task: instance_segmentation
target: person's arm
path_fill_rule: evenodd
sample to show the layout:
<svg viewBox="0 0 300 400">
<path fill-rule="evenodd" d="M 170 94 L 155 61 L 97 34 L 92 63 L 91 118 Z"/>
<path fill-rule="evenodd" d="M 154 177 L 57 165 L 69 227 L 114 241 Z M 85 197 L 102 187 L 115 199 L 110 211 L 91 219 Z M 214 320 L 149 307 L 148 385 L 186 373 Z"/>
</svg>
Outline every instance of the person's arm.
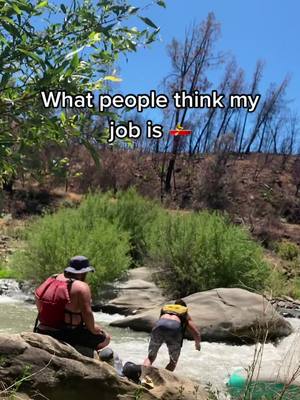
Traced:
<svg viewBox="0 0 300 400">
<path fill-rule="evenodd" d="M 190 316 L 189 315 L 187 326 L 188 330 L 189 330 L 193 337 L 195 342 L 195 346 L 196 350 L 200 351 L 201 346 L 200 344 L 201 340 L 201 336 L 200 332 L 195 324 L 192 320 Z"/>
<path fill-rule="evenodd" d="M 95 324 L 94 317 L 91 307 L 91 293 L 89 288 L 87 284 L 85 284 L 81 286 L 79 294 L 79 301 L 80 309 L 84 323 L 89 331 L 94 334 L 98 334 L 102 331 L 101 327 Z"/>
</svg>

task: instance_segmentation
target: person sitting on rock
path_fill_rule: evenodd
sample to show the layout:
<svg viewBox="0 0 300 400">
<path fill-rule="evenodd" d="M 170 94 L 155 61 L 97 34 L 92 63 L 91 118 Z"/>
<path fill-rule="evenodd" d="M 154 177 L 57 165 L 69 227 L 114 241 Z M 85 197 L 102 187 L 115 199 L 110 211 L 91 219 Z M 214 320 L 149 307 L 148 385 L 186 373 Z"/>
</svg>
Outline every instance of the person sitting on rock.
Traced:
<svg viewBox="0 0 300 400">
<path fill-rule="evenodd" d="M 170 360 L 166 368 L 167 370 L 174 371 L 176 367 L 180 354 L 186 328 L 188 329 L 192 335 L 195 341 L 195 346 L 196 350 L 200 351 L 200 344 L 201 338 L 200 333 L 189 314 L 188 313 L 188 309 L 186 303 L 181 299 L 175 301 L 175 304 L 166 304 L 161 310 L 160 318 L 155 324 L 152 330 L 151 335 L 148 352 L 148 356 L 144 362 L 144 366 L 148 366 L 152 365 L 162 344 L 165 343 L 168 349 Z"/>
<path fill-rule="evenodd" d="M 35 294 L 38 311 L 38 315 L 35 328 L 35 332 L 49 335 L 59 340 L 70 344 L 74 346 L 81 346 L 95 350 L 99 350 L 108 345 L 111 339 L 109 335 L 105 333 L 99 325 L 95 324 L 93 313 L 91 307 L 91 292 L 89 287 L 85 280 L 88 272 L 94 272 L 94 268 L 89 264 L 89 260 L 83 256 L 75 256 L 70 260 L 69 265 L 61 274 L 55 275 L 49 278 L 36 289 Z"/>
</svg>

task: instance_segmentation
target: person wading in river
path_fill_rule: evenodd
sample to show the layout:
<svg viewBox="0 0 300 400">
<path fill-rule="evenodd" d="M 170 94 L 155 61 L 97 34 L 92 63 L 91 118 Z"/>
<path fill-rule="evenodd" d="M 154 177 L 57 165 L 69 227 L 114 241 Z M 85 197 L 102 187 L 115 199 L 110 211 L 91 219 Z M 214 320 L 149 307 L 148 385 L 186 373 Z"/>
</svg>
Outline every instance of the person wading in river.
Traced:
<svg viewBox="0 0 300 400">
<path fill-rule="evenodd" d="M 69 265 L 61 274 L 50 277 L 36 289 L 35 294 L 38 311 L 38 315 L 34 332 L 49 335 L 61 341 L 63 341 L 75 346 L 77 345 L 99 350 L 103 348 L 109 344 L 111 338 L 102 329 L 99 325 L 95 324 L 93 313 L 91 307 L 91 292 L 89 287 L 85 280 L 88 272 L 94 272 L 94 268 L 89 264 L 89 260 L 83 256 L 75 256 L 70 260 Z"/>
<path fill-rule="evenodd" d="M 188 329 L 194 338 L 196 350 L 200 351 L 201 346 L 200 345 L 201 338 L 200 333 L 189 314 L 188 313 L 188 309 L 186 303 L 181 299 L 175 301 L 175 304 L 166 304 L 161 310 L 160 318 L 159 319 L 152 330 L 149 346 L 148 355 L 144 362 L 144 366 L 148 366 L 152 365 L 162 344 L 165 343 L 168 349 L 170 360 L 166 368 L 171 371 L 175 370 L 180 354 L 186 329 Z"/>
</svg>

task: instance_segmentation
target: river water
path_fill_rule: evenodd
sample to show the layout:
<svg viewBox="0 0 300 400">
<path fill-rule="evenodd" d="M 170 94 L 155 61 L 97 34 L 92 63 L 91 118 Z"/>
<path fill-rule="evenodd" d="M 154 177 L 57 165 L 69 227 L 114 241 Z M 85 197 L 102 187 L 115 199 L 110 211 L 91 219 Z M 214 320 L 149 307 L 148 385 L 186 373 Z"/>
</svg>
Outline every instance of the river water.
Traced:
<svg viewBox="0 0 300 400">
<path fill-rule="evenodd" d="M 185 341 L 183 347 L 181 356 L 176 371 L 176 373 L 194 380 L 204 385 L 211 383 L 217 390 L 224 392 L 225 388 L 225 383 L 231 373 L 239 367 L 247 368 L 253 360 L 255 345 L 250 345 L 238 346 L 219 343 L 213 343 L 203 342 L 201 351 L 197 352 L 192 341 Z M 141 363 L 147 354 L 147 350 L 149 335 L 142 332 L 135 332 L 128 329 L 114 328 L 109 326 L 109 322 L 123 317 L 119 315 L 111 315 L 100 313 L 94 313 L 96 321 L 104 327 L 112 336 L 111 346 L 119 355 L 123 362 L 128 361 L 132 361 L 136 363 Z M 24 303 L 21 299 L 13 299 L 9 297 L 0 296 L 0 332 L 18 333 L 24 331 L 32 331 L 36 315 L 36 311 L 35 306 Z M 289 319 L 294 328 L 294 333 L 288 337 L 284 339 L 276 346 L 270 343 L 265 345 L 263 356 L 265 362 L 270 363 L 281 360 L 290 349 L 294 350 L 295 343 L 300 336 L 300 320 L 294 319 Z M 163 346 L 154 365 L 158 367 L 164 367 L 168 361 L 167 349 Z"/>
</svg>

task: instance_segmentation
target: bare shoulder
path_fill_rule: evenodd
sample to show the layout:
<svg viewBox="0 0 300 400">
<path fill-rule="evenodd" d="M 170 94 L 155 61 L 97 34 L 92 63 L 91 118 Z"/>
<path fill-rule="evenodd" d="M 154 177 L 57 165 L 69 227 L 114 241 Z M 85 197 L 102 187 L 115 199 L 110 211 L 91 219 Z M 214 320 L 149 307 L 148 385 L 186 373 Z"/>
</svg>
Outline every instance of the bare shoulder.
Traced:
<svg viewBox="0 0 300 400">
<path fill-rule="evenodd" d="M 82 281 L 76 280 L 75 280 L 72 285 L 72 289 L 74 293 L 75 292 L 85 294 L 90 294 L 90 289 L 87 283 Z"/>
</svg>

